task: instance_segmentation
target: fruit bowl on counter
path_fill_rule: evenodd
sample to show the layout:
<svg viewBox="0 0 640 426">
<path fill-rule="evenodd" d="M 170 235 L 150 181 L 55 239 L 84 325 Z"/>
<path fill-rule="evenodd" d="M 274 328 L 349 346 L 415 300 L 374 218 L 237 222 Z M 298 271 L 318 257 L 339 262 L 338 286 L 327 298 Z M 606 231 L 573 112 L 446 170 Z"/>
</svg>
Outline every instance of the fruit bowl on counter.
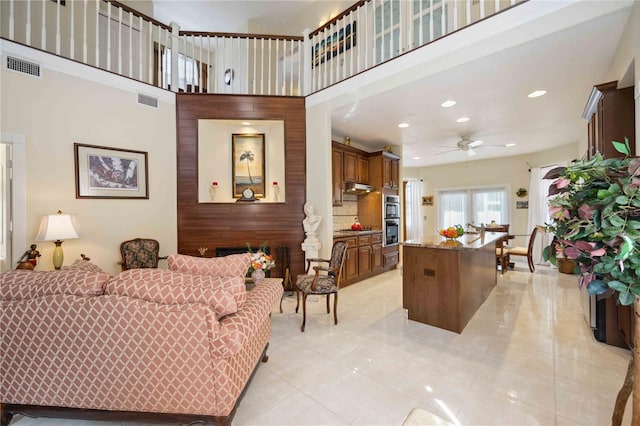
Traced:
<svg viewBox="0 0 640 426">
<path fill-rule="evenodd" d="M 464 228 L 460 225 L 456 225 L 454 226 L 450 226 L 446 228 L 443 228 L 438 231 L 439 234 L 449 240 L 454 240 L 464 235 L 465 233 Z"/>
</svg>

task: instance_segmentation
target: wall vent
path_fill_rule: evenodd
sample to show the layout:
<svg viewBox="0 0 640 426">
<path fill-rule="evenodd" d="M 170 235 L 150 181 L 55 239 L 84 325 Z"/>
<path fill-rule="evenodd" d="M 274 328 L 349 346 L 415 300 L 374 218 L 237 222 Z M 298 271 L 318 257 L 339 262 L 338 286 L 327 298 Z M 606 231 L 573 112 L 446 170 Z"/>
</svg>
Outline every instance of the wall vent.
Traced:
<svg viewBox="0 0 640 426">
<path fill-rule="evenodd" d="M 37 77 L 41 77 L 41 68 L 39 64 L 27 61 L 23 59 L 10 56 L 6 56 L 6 60 L 5 65 L 6 69 L 25 74 Z"/>
<path fill-rule="evenodd" d="M 152 96 L 146 95 L 147 94 L 138 93 L 138 102 L 139 104 L 143 104 L 154 108 L 158 108 L 158 99 Z"/>
</svg>

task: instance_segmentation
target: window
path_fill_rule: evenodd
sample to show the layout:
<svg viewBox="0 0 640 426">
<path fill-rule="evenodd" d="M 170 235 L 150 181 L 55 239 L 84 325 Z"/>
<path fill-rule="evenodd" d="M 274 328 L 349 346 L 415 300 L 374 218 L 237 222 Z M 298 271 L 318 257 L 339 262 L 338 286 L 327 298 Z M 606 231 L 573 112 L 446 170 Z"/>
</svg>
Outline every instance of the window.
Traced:
<svg viewBox="0 0 640 426">
<path fill-rule="evenodd" d="M 468 223 L 481 224 L 488 224 L 494 221 L 498 224 L 502 224 L 509 223 L 508 210 L 508 193 L 506 187 L 493 187 L 489 188 L 479 188 L 438 191 L 438 228 L 459 224 L 464 226 Z"/>
</svg>

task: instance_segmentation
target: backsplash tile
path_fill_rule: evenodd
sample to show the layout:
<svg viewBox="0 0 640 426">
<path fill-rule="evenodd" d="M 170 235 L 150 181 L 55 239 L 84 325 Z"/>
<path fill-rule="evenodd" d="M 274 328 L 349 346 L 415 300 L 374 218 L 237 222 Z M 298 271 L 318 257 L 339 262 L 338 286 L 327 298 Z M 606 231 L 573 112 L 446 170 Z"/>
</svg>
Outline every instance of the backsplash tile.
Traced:
<svg viewBox="0 0 640 426">
<path fill-rule="evenodd" d="M 333 227 L 334 231 L 342 229 L 349 229 L 354 222 L 356 217 L 358 216 L 358 199 L 357 195 L 345 194 L 343 197 L 343 206 L 333 206 Z"/>
</svg>

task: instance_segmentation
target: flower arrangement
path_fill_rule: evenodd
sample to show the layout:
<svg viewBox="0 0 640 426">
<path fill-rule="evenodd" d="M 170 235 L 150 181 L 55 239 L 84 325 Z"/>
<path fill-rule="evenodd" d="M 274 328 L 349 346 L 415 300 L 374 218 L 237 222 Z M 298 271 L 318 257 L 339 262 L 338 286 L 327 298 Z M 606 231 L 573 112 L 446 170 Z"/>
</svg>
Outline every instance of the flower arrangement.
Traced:
<svg viewBox="0 0 640 426">
<path fill-rule="evenodd" d="M 251 253 L 251 264 L 249 268 L 249 273 L 258 270 L 268 271 L 275 266 L 275 259 L 270 255 L 266 253 L 267 241 L 264 241 L 259 247 L 257 251 L 253 253 L 250 243 L 245 243 L 247 244 L 248 252 Z"/>
</svg>

